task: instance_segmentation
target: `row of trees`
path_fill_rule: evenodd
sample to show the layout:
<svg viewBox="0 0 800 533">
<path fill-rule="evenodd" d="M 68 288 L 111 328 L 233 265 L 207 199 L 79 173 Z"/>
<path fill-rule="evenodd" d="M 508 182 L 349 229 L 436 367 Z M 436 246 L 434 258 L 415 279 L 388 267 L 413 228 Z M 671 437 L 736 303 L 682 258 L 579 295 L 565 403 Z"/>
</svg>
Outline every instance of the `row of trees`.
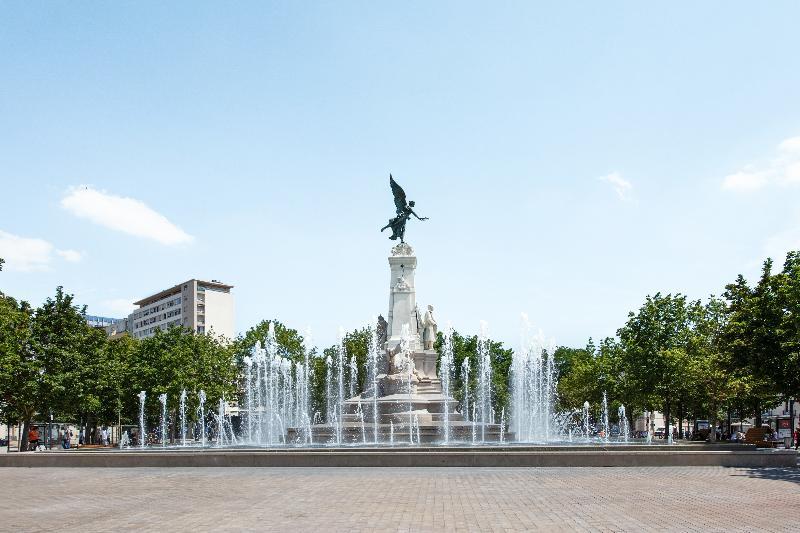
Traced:
<svg viewBox="0 0 800 533">
<path fill-rule="evenodd" d="M 781 271 L 774 273 L 772 261 L 766 261 L 758 282 L 751 287 L 741 275 L 724 289 L 724 296 L 692 301 L 682 294 L 649 295 L 639 310 L 631 313 L 615 337 L 580 348 L 559 347 L 552 355 L 558 371 L 558 392 L 562 408 L 573 409 L 588 400 L 597 410 L 605 391 L 613 402 L 626 404 L 629 414 L 660 409 L 668 420 L 700 418 L 715 420 L 725 411 L 754 416 L 759 424 L 762 410 L 800 395 L 800 252 L 789 253 Z M 243 361 L 259 341 L 265 340 L 272 321 L 281 357 L 296 361 L 310 360 L 312 410 L 325 412 L 325 357 L 336 358 L 336 345 L 320 351 L 307 345 L 301 334 L 275 320 L 261 322 L 233 341 L 174 328 L 142 341 L 125 336 L 108 340 L 104 331 L 87 326 L 84 310 L 61 287 L 37 309 L 0 292 L 0 415 L 10 422 L 23 422 L 23 444 L 29 423 L 53 413 L 58 419 L 76 421 L 87 427 L 136 422 L 139 413 L 138 392 L 148 391 L 147 415 L 150 425 L 159 418 L 158 394 L 166 393 L 171 417 L 175 421 L 181 392 L 186 389 L 188 419 L 195 418 L 198 391 L 205 390 L 208 405 L 213 406 L 222 398 L 236 400 L 242 389 Z M 498 414 L 508 404 L 508 376 L 514 351 L 495 341 L 489 341 L 493 372 L 493 406 Z M 453 334 L 454 372 L 451 390 L 460 402 L 464 389 L 462 365 L 467 358 L 471 367 L 470 380 L 477 380 L 478 337 L 457 334 Z M 370 331 L 365 328 L 347 333 L 342 340 L 349 358 L 354 356 L 359 369 L 365 369 Z M 359 370 L 357 390 L 364 390 L 365 372 Z M 435 346 L 441 354 L 442 335 Z"/>
<path fill-rule="evenodd" d="M 47 419 L 52 414 L 56 420 L 71 420 L 89 428 L 135 421 L 138 417 L 138 392 L 145 389 L 153 400 L 163 392 L 176 402 L 184 388 L 191 392 L 205 391 L 210 402 L 235 395 L 237 375 L 231 347 L 211 336 L 197 335 L 178 329 L 169 330 L 141 341 L 125 336 L 108 340 L 104 331 L 86 325 L 85 310 L 75 305 L 73 297 L 59 287 L 54 297 L 48 299 L 37 309 L 0 293 L 0 414 L 10 423 L 23 422 L 21 446 L 26 446 L 28 426 L 35 420 Z M 191 395 L 189 402 L 196 402 L 196 395 Z"/>
<path fill-rule="evenodd" d="M 772 260 L 765 261 L 759 281 L 751 287 L 741 275 L 734 282 L 727 285 L 722 297 L 711 296 L 707 301 L 692 301 L 682 294 L 656 294 L 648 297 L 638 311 L 630 313 L 627 321 L 614 338 L 606 338 L 597 345 L 591 341 L 582 349 L 560 348 L 554 353 L 560 376 L 558 389 L 562 406 L 574 407 L 587 400 L 598 406 L 604 390 L 613 399 L 626 405 L 630 411 L 661 410 L 668 421 L 707 418 L 715 425 L 722 413 L 736 413 L 743 417 L 753 416 L 759 426 L 763 410 L 800 397 L 800 252 L 788 253 L 782 270 L 774 273 Z"/>
</svg>

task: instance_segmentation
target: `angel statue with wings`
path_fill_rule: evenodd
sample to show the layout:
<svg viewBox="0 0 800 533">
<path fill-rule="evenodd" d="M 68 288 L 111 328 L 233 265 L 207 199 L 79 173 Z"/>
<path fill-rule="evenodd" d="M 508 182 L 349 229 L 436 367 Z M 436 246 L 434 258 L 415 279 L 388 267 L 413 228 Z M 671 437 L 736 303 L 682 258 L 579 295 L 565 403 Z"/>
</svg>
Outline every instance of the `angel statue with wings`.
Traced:
<svg viewBox="0 0 800 533">
<path fill-rule="evenodd" d="M 389 239 L 395 240 L 399 238 L 401 242 L 404 242 L 405 225 L 412 215 L 421 221 L 428 220 L 428 217 L 420 217 L 414 212 L 413 208 L 415 205 L 414 201 L 407 202 L 405 192 L 390 175 L 390 185 L 394 198 L 396 209 L 396 217 L 390 219 L 388 224 L 381 229 L 381 232 L 388 228 L 392 228 L 392 234 Z"/>
</svg>

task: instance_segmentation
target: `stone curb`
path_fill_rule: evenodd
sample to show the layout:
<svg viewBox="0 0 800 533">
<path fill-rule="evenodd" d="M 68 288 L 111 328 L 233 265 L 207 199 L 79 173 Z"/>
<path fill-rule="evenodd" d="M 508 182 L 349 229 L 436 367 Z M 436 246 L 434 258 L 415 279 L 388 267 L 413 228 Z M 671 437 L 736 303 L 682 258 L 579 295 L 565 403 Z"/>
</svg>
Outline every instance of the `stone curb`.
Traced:
<svg viewBox="0 0 800 533">
<path fill-rule="evenodd" d="M 792 450 L 762 450 L 748 449 L 726 450 L 713 449 L 699 450 L 621 450 L 574 448 L 555 450 L 551 447 L 542 449 L 438 449 L 422 448 L 414 450 L 359 449 L 261 450 L 246 449 L 236 450 L 94 451 L 17 453 L 0 456 L 0 467 L 231 467 L 570 467 L 642 467 L 667 466 L 781 467 L 797 467 L 798 455 Z"/>
</svg>

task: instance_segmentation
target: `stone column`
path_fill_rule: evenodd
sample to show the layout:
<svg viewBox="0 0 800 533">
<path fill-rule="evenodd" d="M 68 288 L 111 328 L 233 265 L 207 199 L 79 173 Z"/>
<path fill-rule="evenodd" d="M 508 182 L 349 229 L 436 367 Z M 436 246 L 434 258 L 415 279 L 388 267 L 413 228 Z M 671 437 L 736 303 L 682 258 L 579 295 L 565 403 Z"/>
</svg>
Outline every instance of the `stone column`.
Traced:
<svg viewBox="0 0 800 533">
<path fill-rule="evenodd" d="M 403 324 L 409 324 L 412 337 L 411 350 L 419 349 L 418 317 L 416 316 L 415 271 L 417 263 L 417 259 L 411 246 L 404 242 L 393 247 L 388 259 L 390 267 L 390 292 L 387 334 L 387 349 L 391 351 L 399 344 Z"/>
</svg>

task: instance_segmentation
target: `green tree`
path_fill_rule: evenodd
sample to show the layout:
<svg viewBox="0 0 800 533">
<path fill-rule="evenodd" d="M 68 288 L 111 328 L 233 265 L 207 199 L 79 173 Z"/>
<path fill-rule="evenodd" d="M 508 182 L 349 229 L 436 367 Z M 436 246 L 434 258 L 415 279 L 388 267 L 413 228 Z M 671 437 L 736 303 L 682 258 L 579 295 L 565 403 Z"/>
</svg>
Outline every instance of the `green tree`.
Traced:
<svg viewBox="0 0 800 533">
<path fill-rule="evenodd" d="M 214 410 L 221 399 L 232 399 L 236 396 L 239 373 L 234 360 L 234 349 L 213 335 L 199 334 L 177 326 L 164 331 L 157 329 L 154 336 L 144 339 L 140 343 L 130 375 L 133 387 L 128 397 L 129 404 L 128 413 L 131 418 L 138 410 L 136 392 L 143 390 L 147 392 L 146 409 L 148 427 L 152 427 L 159 422 L 161 405 L 157 397 L 163 393 L 167 394 L 167 408 L 174 426 L 177 416 L 180 396 L 183 389 L 187 391 L 187 415 L 193 419 L 199 404 L 198 396 L 200 389 L 205 392 L 207 409 Z"/>
<path fill-rule="evenodd" d="M 308 354 L 310 373 L 310 381 L 309 386 L 313 411 L 322 410 L 325 405 L 324 394 L 325 365 L 324 360 L 316 356 L 316 350 L 306 346 L 306 339 L 296 330 L 288 327 L 276 319 L 262 321 L 237 338 L 232 347 L 236 363 L 239 367 L 240 373 L 240 394 L 244 389 L 244 357 L 250 356 L 256 344 L 265 342 L 269 332 L 270 324 L 274 324 L 275 336 L 278 347 L 278 354 L 295 362 L 303 362 Z"/>
<path fill-rule="evenodd" d="M 739 373 L 748 376 L 747 382 L 742 384 L 737 403 L 746 406 L 754 414 L 757 426 L 761 425 L 761 415 L 764 409 L 777 404 L 779 390 L 774 381 L 773 371 L 783 365 L 780 334 L 782 315 L 772 271 L 772 260 L 767 260 L 764 264 L 760 280 L 754 288 L 749 287 L 743 276 L 739 275 L 734 283 L 727 285 L 724 295 L 727 302 L 727 315 L 723 335 L 723 340 L 730 357 L 730 365 Z"/>
<path fill-rule="evenodd" d="M 98 407 L 98 400 L 94 393 L 95 383 L 87 378 L 87 370 L 93 366 L 105 340 L 105 335 L 87 325 L 85 318 L 85 308 L 80 308 L 75 304 L 73 295 L 67 293 L 59 286 L 54 297 L 48 299 L 35 311 L 31 324 L 31 349 L 38 362 L 41 375 L 37 410 L 47 417 L 51 412 L 59 418 L 72 418 L 83 412 L 95 412 Z"/>
<path fill-rule="evenodd" d="M 23 424 L 23 432 L 20 441 L 20 450 L 27 449 L 27 431 L 36 413 L 39 402 L 40 364 L 31 348 L 31 324 L 33 311 L 26 301 L 19 302 L 13 298 L 0 293 L 0 412 L 9 425 L 14 421 L 21 420 Z"/>
<path fill-rule="evenodd" d="M 778 334 L 780 345 L 780 356 L 771 361 L 776 365 L 772 368 L 772 377 L 780 393 L 789 401 L 800 397 L 800 252 L 796 251 L 788 253 L 782 271 L 775 279 L 776 303 L 781 312 Z"/>
<path fill-rule="evenodd" d="M 469 367 L 469 374 L 470 406 L 475 404 L 475 393 L 478 382 L 478 335 L 464 336 L 454 330 L 452 339 L 453 347 L 453 374 L 451 384 L 451 394 L 460 404 L 463 413 L 465 384 L 464 360 Z M 513 349 L 505 348 L 501 342 L 489 339 L 488 343 L 492 372 L 492 406 L 498 418 L 504 409 L 509 415 L 509 373 L 513 357 Z M 444 339 L 443 332 L 439 332 L 434 348 L 439 354 L 439 365 L 443 349 Z"/>
<path fill-rule="evenodd" d="M 685 363 L 687 370 L 686 382 L 691 389 L 687 394 L 692 394 L 695 409 L 706 413 L 711 428 L 716 428 L 722 406 L 728 403 L 741 389 L 741 383 L 736 374 L 732 372 L 730 352 L 725 349 L 724 338 L 727 316 L 727 309 L 724 301 L 712 296 L 704 306 L 697 302 L 692 305 L 693 327 L 686 353 Z M 713 443 L 716 439 L 716 430 L 709 431 L 709 438 Z"/>
<path fill-rule="evenodd" d="M 626 325 L 618 331 L 624 355 L 621 368 L 628 380 L 628 389 L 637 388 L 641 393 L 641 401 L 646 402 L 642 407 L 652 409 L 657 406 L 647 403 L 658 397 L 667 424 L 671 422 L 672 408 L 680 396 L 679 392 L 685 385 L 688 371 L 686 349 L 691 332 L 691 318 L 685 295 L 679 294 L 665 296 L 657 293 L 653 296 L 647 296 L 645 303 L 637 313 L 630 313 Z"/>
</svg>

